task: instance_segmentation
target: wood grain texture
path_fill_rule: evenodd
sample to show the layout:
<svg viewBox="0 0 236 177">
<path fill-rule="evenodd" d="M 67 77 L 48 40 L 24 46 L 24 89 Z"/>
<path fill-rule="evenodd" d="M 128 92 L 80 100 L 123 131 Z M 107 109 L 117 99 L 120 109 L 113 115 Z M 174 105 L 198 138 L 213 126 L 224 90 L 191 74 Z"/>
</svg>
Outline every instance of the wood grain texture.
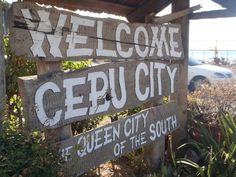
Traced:
<svg viewBox="0 0 236 177">
<path fill-rule="evenodd" d="M 68 60 L 82 60 L 92 58 L 126 59 L 149 59 L 178 60 L 182 59 L 184 55 L 182 51 L 181 30 L 179 25 L 156 25 L 136 23 L 131 24 L 121 21 L 109 19 L 100 19 L 80 16 L 74 13 L 66 11 L 60 11 L 54 8 L 46 8 L 38 6 L 34 4 L 24 2 L 26 3 L 14 3 L 12 6 L 11 20 L 10 27 L 12 51 L 18 56 L 23 56 L 28 59 L 34 60 L 38 60 L 38 58 L 49 61 Z"/>
<path fill-rule="evenodd" d="M 38 76 L 19 77 L 19 88 L 23 99 L 25 115 L 29 124 L 32 129 L 41 129 L 56 128 L 73 122 L 106 114 L 110 114 L 122 111 L 129 108 L 138 106 L 148 101 L 154 100 L 163 96 L 172 94 L 176 92 L 178 88 L 178 65 L 175 64 L 139 61 L 132 62 L 123 62 L 111 63 L 76 71 L 66 73 L 58 72 Z M 41 118 L 50 122 L 57 112 L 60 116 L 58 117 L 59 121 L 50 124 L 40 121 L 40 110 L 45 112 L 45 117 Z M 36 97 L 46 85 L 49 86 L 41 96 L 37 100 Z"/>
<path fill-rule="evenodd" d="M 92 168 L 94 168 L 101 164 L 105 162 L 119 157 L 133 150 L 135 150 L 151 143 L 161 140 L 165 136 L 173 131 L 178 128 L 179 124 L 178 121 L 178 117 L 176 117 L 176 103 L 169 103 L 169 104 L 151 108 L 144 110 L 141 112 L 136 114 L 90 131 L 61 142 L 58 145 L 61 150 L 62 154 L 66 161 L 65 168 L 66 173 L 69 176 L 77 176 L 83 173 Z"/>
<path fill-rule="evenodd" d="M 179 65 L 180 73 L 179 78 L 180 76 L 179 84 L 181 85 L 181 89 L 178 90 L 172 99 L 177 101 L 177 109 L 180 120 L 179 118 L 180 127 L 173 135 L 173 145 L 174 149 L 176 149 L 184 142 L 186 142 L 187 134 L 187 97 L 188 91 L 187 87 L 188 69 L 188 65 L 189 37 L 189 21 L 188 16 L 185 16 L 173 22 L 177 22 L 181 24 L 182 32 L 183 44 L 185 55 L 184 62 Z M 175 0 L 172 4 L 172 13 L 177 12 L 184 9 L 189 8 L 190 4 L 189 0 Z"/>
</svg>

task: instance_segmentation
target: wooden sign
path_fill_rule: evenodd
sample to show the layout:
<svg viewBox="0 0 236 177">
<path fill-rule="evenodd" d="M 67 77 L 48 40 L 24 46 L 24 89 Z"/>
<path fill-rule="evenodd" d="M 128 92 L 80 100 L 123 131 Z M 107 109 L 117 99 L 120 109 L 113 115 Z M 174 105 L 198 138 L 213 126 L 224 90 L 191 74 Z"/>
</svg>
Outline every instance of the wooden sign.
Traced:
<svg viewBox="0 0 236 177">
<path fill-rule="evenodd" d="M 60 142 L 59 146 L 62 154 L 66 162 L 65 167 L 66 174 L 70 174 L 70 176 L 77 176 L 83 173 L 92 168 L 96 167 L 101 164 L 107 161 L 118 157 L 131 151 L 142 147 L 154 141 L 158 141 L 159 138 L 168 134 L 175 130 L 179 125 L 178 119 L 176 113 L 176 103 L 169 103 L 169 104 L 156 107 L 148 109 L 129 117 L 125 118 L 102 127 L 97 128 L 93 130 L 74 137 L 70 139 Z"/>
<path fill-rule="evenodd" d="M 129 108 L 138 106 L 145 102 L 158 99 L 157 98 L 175 93 L 177 89 L 178 75 L 178 65 L 174 64 L 167 64 L 155 62 L 139 61 L 132 62 L 124 62 L 112 63 L 66 73 L 58 72 L 50 74 L 46 74 L 39 77 L 33 76 L 23 77 L 19 78 L 19 88 L 23 99 L 25 115 L 31 129 L 41 129 L 56 128 L 77 121 L 84 119 L 117 112 L 125 110 Z"/>
<path fill-rule="evenodd" d="M 67 11 L 63 11 L 53 8 L 47 8 L 35 5 L 37 4 L 23 2 L 25 3 L 14 3 L 12 6 L 10 33 L 12 51 L 18 56 L 23 56 L 28 59 L 37 59 L 50 61 L 63 60 L 79 60 L 93 58 L 124 59 L 157 59 L 174 60 L 183 59 L 183 52 L 180 25 L 175 25 L 171 24 L 165 25 L 140 24 L 136 23 L 132 24 L 120 21 L 109 19 L 100 19 L 80 16 L 74 13 Z"/>
</svg>

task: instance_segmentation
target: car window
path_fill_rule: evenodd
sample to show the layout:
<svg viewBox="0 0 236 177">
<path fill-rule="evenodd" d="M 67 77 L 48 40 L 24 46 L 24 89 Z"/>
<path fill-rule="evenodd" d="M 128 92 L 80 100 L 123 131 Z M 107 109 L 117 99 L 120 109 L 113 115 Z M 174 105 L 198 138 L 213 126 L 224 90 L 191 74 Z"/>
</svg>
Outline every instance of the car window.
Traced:
<svg viewBox="0 0 236 177">
<path fill-rule="evenodd" d="M 200 61 L 196 59 L 190 58 L 189 57 L 188 65 L 190 66 L 194 66 L 201 65 L 204 64 Z"/>
</svg>

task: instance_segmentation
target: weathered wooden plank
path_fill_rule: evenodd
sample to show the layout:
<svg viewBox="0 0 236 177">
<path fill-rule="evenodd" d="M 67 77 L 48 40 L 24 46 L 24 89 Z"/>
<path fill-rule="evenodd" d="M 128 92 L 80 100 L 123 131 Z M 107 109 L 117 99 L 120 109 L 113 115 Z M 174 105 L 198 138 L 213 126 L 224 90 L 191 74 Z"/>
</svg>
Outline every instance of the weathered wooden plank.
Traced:
<svg viewBox="0 0 236 177">
<path fill-rule="evenodd" d="M 83 173 L 92 168 L 96 167 L 100 164 L 112 159 L 116 158 L 131 151 L 142 147 L 154 141 L 158 141 L 164 136 L 170 133 L 177 128 L 179 124 L 176 112 L 176 103 L 169 103 L 169 104 L 151 108 L 145 110 L 132 116 L 125 118 L 102 127 L 97 128 L 93 130 L 74 137 L 70 139 L 60 142 L 59 146 L 63 156 L 66 162 L 65 167 L 66 174 L 69 176 L 77 176 Z"/>
<path fill-rule="evenodd" d="M 151 59 L 178 60 L 183 58 L 181 35 L 181 30 L 179 25 L 156 25 L 135 23 L 131 24 L 120 21 L 109 19 L 100 19 L 80 16 L 74 13 L 66 11 L 60 11 L 53 8 L 46 8 L 30 3 L 13 3 L 10 29 L 11 35 L 11 43 L 12 49 L 17 56 L 23 56 L 27 58 L 37 60 L 38 57 L 42 60 L 54 61 L 61 60 L 79 60 L 91 58 L 127 59 L 138 59 L 142 58 L 147 59 Z"/>
<path fill-rule="evenodd" d="M 179 117 L 180 128 L 173 134 L 173 146 L 175 149 L 184 142 L 185 142 L 185 138 L 187 137 L 187 97 L 188 91 L 187 87 L 188 71 L 188 65 L 189 37 L 189 21 L 188 16 L 186 16 L 182 18 L 175 21 L 181 24 L 182 32 L 183 43 L 185 55 L 184 61 L 179 65 L 179 85 L 181 85 L 181 89 L 178 90 L 172 99 L 176 100 L 177 102 L 177 109 Z M 190 2 L 189 0 L 174 0 L 172 4 L 172 12 L 177 12 L 184 9 L 189 8 Z"/>
<path fill-rule="evenodd" d="M 132 62 L 125 62 L 111 63 L 107 64 L 67 73 L 59 72 L 43 75 L 39 77 L 35 76 L 21 77 L 19 80 L 19 88 L 24 94 L 22 95 L 23 99 L 25 115 L 31 128 L 34 129 L 46 129 L 59 127 L 80 120 L 94 117 L 105 114 L 109 114 L 121 111 L 131 107 L 139 106 L 141 104 L 145 102 L 159 98 L 164 95 L 169 95 L 176 92 L 178 85 L 178 65 L 153 62 L 137 61 Z"/>
<path fill-rule="evenodd" d="M 190 14 L 195 11 L 200 9 L 201 7 L 201 5 L 196 5 L 196 6 L 182 10 L 171 14 L 165 15 L 161 17 L 157 17 L 153 19 L 153 23 L 160 24 L 166 23 L 177 19 Z"/>
</svg>

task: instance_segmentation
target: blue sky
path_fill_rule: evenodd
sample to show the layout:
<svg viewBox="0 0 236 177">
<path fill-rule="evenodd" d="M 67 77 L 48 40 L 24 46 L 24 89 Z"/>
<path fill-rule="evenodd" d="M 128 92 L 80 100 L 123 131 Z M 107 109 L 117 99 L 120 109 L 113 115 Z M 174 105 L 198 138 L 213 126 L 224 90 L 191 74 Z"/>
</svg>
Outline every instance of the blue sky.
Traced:
<svg viewBox="0 0 236 177">
<path fill-rule="evenodd" d="M 217 19 L 199 20 L 194 20 L 190 21 L 190 49 L 212 49 L 216 47 L 221 50 L 236 50 L 236 17 L 232 18 Z M 222 7 L 216 4 L 210 0 L 191 0 L 191 6 L 201 4 L 203 8 L 199 11 L 205 11 L 218 9 L 222 9 Z M 170 7 L 168 7 L 160 14 L 162 15 L 168 13 L 170 13 Z M 81 15 L 89 15 L 88 13 L 84 12 L 80 12 Z M 103 13 L 103 14 L 99 15 L 100 17 L 104 17 L 107 15 Z M 17 0 L 15 0 L 6 0 L 9 2 L 13 2 Z M 98 16 L 96 13 L 96 17 Z"/>
</svg>

